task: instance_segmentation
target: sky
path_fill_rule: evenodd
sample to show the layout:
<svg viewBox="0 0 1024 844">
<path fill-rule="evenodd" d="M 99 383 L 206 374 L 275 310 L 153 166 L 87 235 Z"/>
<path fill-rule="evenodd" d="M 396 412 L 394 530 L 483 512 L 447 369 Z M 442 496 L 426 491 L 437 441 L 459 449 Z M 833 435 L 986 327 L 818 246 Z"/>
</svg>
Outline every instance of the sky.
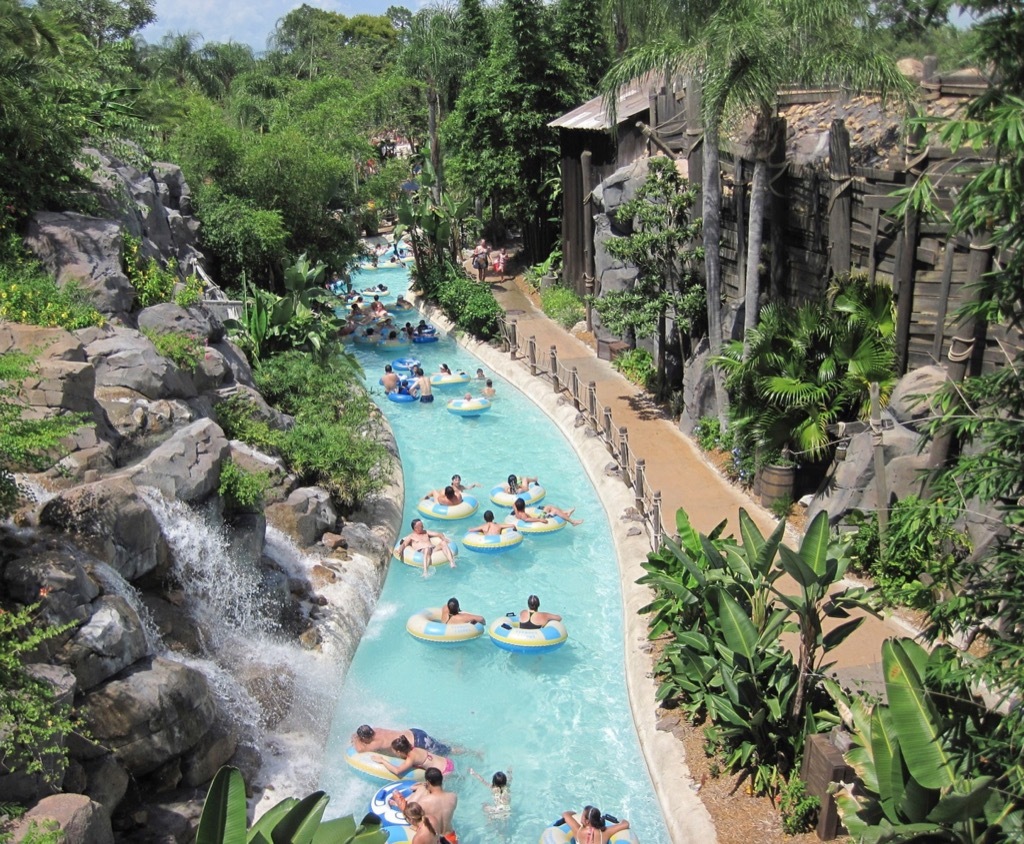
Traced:
<svg viewBox="0 0 1024 844">
<path fill-rule="evenodd" d="M 266 49 L 267 39 L 278 21 L 292 9 L 302 5 L 303 0 L 155 0 L 156 21 L 140 32 L 148 43 L 158 43 L 165 34 L 193 32 L 199 33 L 204 41 L 217 42 L 235 41 L 248 44 L 258 51 Z M 349 16 L 357 14 L 383 14 L 389 6 L 395 5 L 415 9 L 420 5 L 416 2 L 397 0 L 306 0 L 307 4 Z"/>
</svg>

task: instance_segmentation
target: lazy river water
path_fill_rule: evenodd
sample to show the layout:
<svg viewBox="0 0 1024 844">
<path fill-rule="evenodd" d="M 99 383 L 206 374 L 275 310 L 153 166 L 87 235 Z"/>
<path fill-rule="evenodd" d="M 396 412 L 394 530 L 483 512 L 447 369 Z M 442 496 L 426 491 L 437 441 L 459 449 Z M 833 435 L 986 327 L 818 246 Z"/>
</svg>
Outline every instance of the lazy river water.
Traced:
<svg viewBox="0 0 1024 844">
<path fill-rule="evenodd" d="M 564 810 L 591 804 L 630 822 L 642 843 L 669 840 L 637 740 L 623 677 L 622 607 L 617 565 L 607 518 L 594 488 L 568 442 L 540 409 L 506 382 L 491 373 L 498 395 L 490 412 L 478 418 L 460 418 L 445 411 L 445 398 L 463 396 L 467 388 L 436 389 L 434 404 L 399 404 L 386 400 L 377 383 L 386 362 L 409 355 L 419 358 L 428 373 L 437 371 L 441 362 L 473 374 L 481 362 L 446 337 L 439 342 L 391 350 L 355 348 L 372 391 L 394 430 L 404 470 L 406 502 L 403 529 L 407 533 L 417 502 L 427 490 L 445 485 L 454 473 L 482 486 L 469 492 L 481 501 L 476 515 L 455 523 L 426 520 L 428 529 L 444 531 L 460 543 L 466 528 L 482 523 L 483 510 L 491 508 L 501 521 L 508 511 L 489 502 L 486 493 L 509 474 L 538 476 L 547 493 L 543 503 L 575 508 L 584 525 L 547 535 L 527 536 L 518 547 L 497 555 L 481 555 L 462 547 L 455 570 L 437 566 L 425 580 L 419 569 L 393 562 L 375 611 L 351 663 L 334 717 L 320 786 L 332 796 L 331 813 L 362 815 L 379 785 L 352 770 L 343 759 L 352 732 L 361 723 L 397 728 L 420 727 L 439 739 L 476 752 L 454 756 L 456 771 L 444 784 L 460 796 L 454 826 L 464 844 L 499 841 L 529 844 Z M 494 646 L 486 636 L 458 646 L 438 646 L 413 639 L 404 628 L 409 615 L 457 596 L 464 609 L 491 619 L 523 608 L 530 593 L 540 596 L 541 609 L 561 614 L 570 636 L 566 646 L 544 655 L 513 655 Z M 488 779 L 495 770 L 512 771 L 512 817 L 504 822 L 489 821 L 481 809 L 491 792 L 467 774 L 471 765 Z M 408 285 L 404 270 L 383 269 L 358 276 L 357 287 L 383 282 L 390 287 L 389 302 Z M 482 381 L 468 386 L 477 395 Z"/>
</svg>

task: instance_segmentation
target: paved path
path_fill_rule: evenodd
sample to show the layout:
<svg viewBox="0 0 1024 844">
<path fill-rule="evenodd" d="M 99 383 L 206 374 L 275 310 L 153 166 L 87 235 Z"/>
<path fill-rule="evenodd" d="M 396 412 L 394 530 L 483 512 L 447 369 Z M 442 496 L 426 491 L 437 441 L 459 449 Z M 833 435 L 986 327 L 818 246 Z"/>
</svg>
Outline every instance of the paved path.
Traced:
<svg viewBox="0 0 1024 844">
<path fill-rule="evenodd" d="M 728 519 L 727 533 L 738 533 L 737 513 L 744 507 L 764 534 L 770 533 L 776 523 L 774 517 L 741 489 L 724 479 L 696 446 L 647 395 L 616 372 L 609 363 L 598 359 L 593 349 L 547 318 L 520 289 L 518 282 L 508 279 L 489 284 L 497 299 L 515 325 L 521 346 L 532 335 L 536 340 L 539 361 L 546 361 L 550 346 L 556 346 L 559 362 L 569 368 L 576 366 L 583 383 L 595 382 L 599 407 L 611 406 L 614 426 L 627 428 L 631 451 L 644 460 L 650 489 L 661 492 L 666 524 L 672 525 L 677 508 L 684 508 L 694 526 L 706 534 L 723 519 Z M 881 689 L 880 648 L 885 638 L 908 635 L 911 631 L 896 619 L 881 620 L 868 615 L 860 629 L 831 655 L 842 680 Z M 827 629 L 846 620 L 837 618 Z M 800 540 L 790 537 L 791 546 Z"/>
</svg>

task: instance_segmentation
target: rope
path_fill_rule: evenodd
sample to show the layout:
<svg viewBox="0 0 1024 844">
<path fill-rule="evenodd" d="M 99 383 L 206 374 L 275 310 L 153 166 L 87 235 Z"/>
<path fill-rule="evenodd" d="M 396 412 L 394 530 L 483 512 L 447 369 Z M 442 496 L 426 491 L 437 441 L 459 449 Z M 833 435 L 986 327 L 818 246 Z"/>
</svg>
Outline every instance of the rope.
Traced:
<svg viewBox="0 0 1024 844">
<path fill-rule="evenodd" d="M 950 347 L 947 356 L 950 361 L 956 363 L 961 363 L 970 358 L 974 350 L 975 342 L 973 338 L 965 338 L 958 336 L 954 336 L 951 340 Z M 954 343 L 959 343 L 964 345 L 964 349 L 958 353 L 954 351 Z"/>
</svg>

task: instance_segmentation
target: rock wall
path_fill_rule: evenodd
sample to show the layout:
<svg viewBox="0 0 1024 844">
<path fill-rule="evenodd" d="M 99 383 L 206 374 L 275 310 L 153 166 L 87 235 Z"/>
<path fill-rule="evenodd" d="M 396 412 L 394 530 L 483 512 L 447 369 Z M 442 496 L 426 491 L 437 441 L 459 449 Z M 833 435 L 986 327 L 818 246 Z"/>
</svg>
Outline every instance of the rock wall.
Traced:
<svg viewBox="0 0 1024 844">
<path fill-rule="evenodd" d="M 95 176 L 109 220 L 72 214 L 39 214 L 29 240 L 59 281 L 76 277 L 111 320 L 105 327 L 73 331 L 0 323 L 0 354 L 17 349 L 34 355 L 38 365 L 20 394 L 30 416 L 80 412 L 91 422 L 66 440 L 67 454 L 51 471 L 25 479 L 40 493 L 0 529 L 0 601 L 5 607 L 39 602 L 42 622 L 74 627 L 48 643 L 35 671 L 83 716 L 87 733 L 64 737 L 71 764 L 49 777 L 18 775 L 0 766 L 1 798 L 35 805 L 27 817 L 57 819 L 67 844 L 112 841 L 193 841 L 205 785 L 223 763 L 236 764 L 252 779 L 260 765 L 259 730 L 282 721 L 291 698 L 279 689 L 262 692 L 259 677 L 286 677 L 289 669 L 237 652 L 222 660 L 214 624 L 195 609 L 210 596 L 190 594 L 189 573 L 181 558 L 182 539 L 168 533 L 167 507 L 179 507 L 178 523 L 210 523 L 223 541 L 238 577 L 249 581 L 267 616 L 261 623 L 284 649 L 319 649 L 321 641 L 358 640 L 361 629 L 318 631 L 339 623 L 331 611 L 332 591 L 350 566 L 379 591 L 398 524 L 344 523 L 323 490 L 300 488 L 279 462 L 227 437 L 217 423 L 216 406 L 240 391 L 256 402 L 269 425 L 286 429 L 292 421 L 268 406 L 256 390 L 246 356 L 226 338 L 223 324 L 204 309 L 164 304 L 133 312 L 135 293 L 119 268 L 123 231 L 142 239 L 145 252 L 163 261 L 174 256 L 185 268 L 199 261 L 188 189 L 177 167 L 159 163 L 144 172 L 95 152 L 102 165 Z M 228 458 L 271 475 L 267 512 L 220 525 L 218 489 L 221 467 Z M 164 357 L 136 326 L 149 332 L 186 331 L 205 340 L 205 356 L 193 372 Z M 287 570 L 267 549 L 267 518 L 301 550 L 307 570 Z M 227 682 L 250 709 L 243 719 L 219 686 Z M 238 678 L 223 677 L 204 668 L 220 659 L 221 666 L 238 662 Z M 350 628 L 361 621 L 349 600 L 344 621 Z M 361 612 L 364 625 L 373 603 Z"/>
</svg>

